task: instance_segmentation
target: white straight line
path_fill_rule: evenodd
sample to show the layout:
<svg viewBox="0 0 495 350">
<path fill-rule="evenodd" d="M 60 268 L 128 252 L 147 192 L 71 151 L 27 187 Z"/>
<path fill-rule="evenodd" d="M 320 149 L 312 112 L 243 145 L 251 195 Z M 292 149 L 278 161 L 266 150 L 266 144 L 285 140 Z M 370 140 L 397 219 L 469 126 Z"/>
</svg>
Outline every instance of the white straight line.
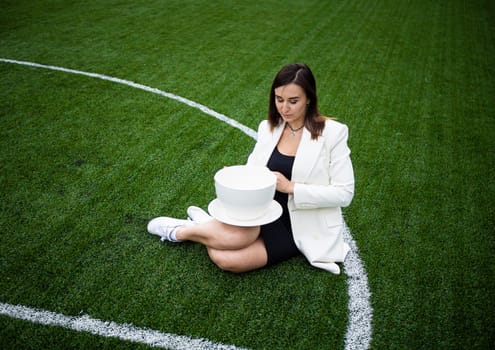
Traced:
<svg viewBox="0 0 495 350">
<path fill-rule="evenodd" d="M 113 322 L 104 321 L 93 318 L 87 315 L 79 316 L 68 316 L 48 311 L 40 310 L 19 305 L 15 305 L 0 303 L 0 315 L 8 316 L 14 318 L 49 326 L 56 326 L 66 328 L 80 332 L 85 332 L 101 336 L 112 338 L 117 338 L 131 342 L 145 344 L 153 347 L 157 347 L 169 349 L 186 350 L 192 349 L 197 350 L 217 349 L 222 350 L 233 350 L 242 349 L 231 345 L 226 345 L 212 342 L 206 339 L 194 338 L 161 332 L 150 329 L 137 327 L 131 324 L 120 324 Z"/>
<path fill-rule="evenodd" d="M 370 345 L 372 337 L 372 309 L 370 303 L 370 298 L 371 294 L 368 287 L 368 278 L 362 262 L 359 256 L 357 245 L 350 233 L 349 229 L 346 224 L 343 232 L 344 240 L 349 244 L 351 248 L 344 262 L 344 271 L 348 277 L 347 282 L 349 299 L 348 303 L 349 319 L 345 337 L 345 350 L 364 349 L 368 349 Z"/>
<path fill-rule="evenodd" d="M 29 66 L 38 68 L 42 68 L 76 74 L 90 77 L 109 81 L 125 85 L 163 96 L 180 102 L 197 109 L 208 115 L 212 116 L 240 130 L 244 133 L 253 138 L 256 139 L 256 132 L 235 120 L 213 110 L 203 105 L 180 96 L 160 90 L 156 88 L 152 88 L 147 86 L 130 81 L 105 75 L 95 73 L 87 72 L 60 67 L 35 63 L 32 62 L 20 61 L 10 59 L 0 58 L 0 61 L 10 63 Z"/>
<path fill-rule="evenodd" d="M 368 278 L 362 262 L 359 256 L 356 242 L 353 239 L 347 226 L 345 226 L 344 233 L 344 238 L 351 247 L 350 251 L 344 262 L 344 271 L 348 277 L 347 281 L 349 301 L 348 305 L 349 315 L 349 321 L 345 336 L 345 350 L 354 350 L 369 349 L 372 338 L 372 308 L 370 302 L 370 298 L 371 294 L 368 285 Z M 44 65 L 36 63 L 0 58 L 1 62 L 17 64 L 60 71 L 87 76 L 119 83 L 150 92 L 158 94 L 162 96 L 176 100 L 197 109 L 226 123 L 240 130 L 249 136 L 256 140 L 257 136 L 255 131 L 224 115 L 216 112 L 207 107 L 182 97 L 140 84 L 121 79 L 99 74 L 86 72 L 54 66 Z M 182 336 L 168 334 L 169 337 L 184 337 Z"/>
</svg>

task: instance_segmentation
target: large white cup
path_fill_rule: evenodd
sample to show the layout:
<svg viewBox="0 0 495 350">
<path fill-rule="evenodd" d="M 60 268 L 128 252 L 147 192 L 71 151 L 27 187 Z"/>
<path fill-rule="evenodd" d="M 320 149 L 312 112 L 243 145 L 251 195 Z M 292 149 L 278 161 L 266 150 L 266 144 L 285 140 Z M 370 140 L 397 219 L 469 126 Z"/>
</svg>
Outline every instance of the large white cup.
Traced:
<svg viewBox="0 0 495 350">
<path fill-rule="evenodd" d="M 214 178 L 216 194 L 218 199 L 222 205 L 227 216 L 237 220 L 246 221 L 257 219 L 265 214 L 269 207 L 274 197 L 276 186 L 276 177 L 268 168 L 260 166 L 237 165 L 224 168 L 216 172 Z"/>
</svg>

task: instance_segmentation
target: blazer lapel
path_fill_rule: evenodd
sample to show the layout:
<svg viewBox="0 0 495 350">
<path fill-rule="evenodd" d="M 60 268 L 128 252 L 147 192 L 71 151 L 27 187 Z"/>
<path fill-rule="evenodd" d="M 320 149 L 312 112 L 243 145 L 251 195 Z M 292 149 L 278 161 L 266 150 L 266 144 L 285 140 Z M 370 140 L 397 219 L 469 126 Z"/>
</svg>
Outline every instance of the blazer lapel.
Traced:
<svg viewBox="0 0 495 350">
<path fill-rule="evenodd" d="M 267 164 L 269 159 L 278 143 L 279 140 L 281 136 L 285 126 L 285 122 L 275 128 L 271 134 L 271 138 L 269 139 L 269 143 L 267 143 L 267 147 L 265 147 L 264 152 L 262 158 L 262 162 L 263 164 Z"/>
<path fill-rule="evenodd" d="M 311 133 L 307 129 L 303 129 L 303 135 L 302 133 L 300 144 L 297 151 L 293 167 L 292 174 L 292 181 L 300 182 L 304 183 L 309 176 L 313 168 L 316 163 L 324 143 L 324 137 L 320 136 L 315 140 L 311 140 Z"/>
</svg>

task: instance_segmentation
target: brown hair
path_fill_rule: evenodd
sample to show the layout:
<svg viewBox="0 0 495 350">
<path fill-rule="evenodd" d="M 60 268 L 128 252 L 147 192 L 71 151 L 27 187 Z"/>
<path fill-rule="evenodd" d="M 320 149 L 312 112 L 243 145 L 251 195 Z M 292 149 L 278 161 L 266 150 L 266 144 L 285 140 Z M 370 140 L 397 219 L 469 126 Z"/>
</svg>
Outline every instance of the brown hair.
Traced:
<svg viewBox="0 0 495 350">
<path fill-rule="evenodd" d="M 271 130 L 280 124 L 283 120 L 276 107 L 275 100 L 275 88 L 293 83 L 301 87 L 304 91 L 309 102 L 306 111 L 304 119 L 304 126 L 310 131 L 312 139 L 316 139 L 321 135 L 325 125 L 325 118 L 318 112 L 317 104 L 316 81 L 309 67 L 306 64 L 299 63 L 295 64 L 289 64 L 285 66 L 278 72 L 273 81 L 270 93 L 268 119 Z"/>
</svg>

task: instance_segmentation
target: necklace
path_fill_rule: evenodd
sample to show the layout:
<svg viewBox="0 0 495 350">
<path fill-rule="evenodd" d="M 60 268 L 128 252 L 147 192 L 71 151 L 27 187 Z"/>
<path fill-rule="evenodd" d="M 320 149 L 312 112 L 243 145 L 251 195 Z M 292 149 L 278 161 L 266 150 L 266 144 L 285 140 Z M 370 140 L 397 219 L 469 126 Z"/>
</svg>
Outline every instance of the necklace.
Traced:
<svg viewBox="0 0 495 350">
<path fill-rule="evenodd" d="M 304 124 L 300 127 L 296 129 L 293 129 L 288 122 L 287 125 L 291 131 L 291 135 L 294 136 L 296 135 L 296 131 L 297 132 L 303 128 L 304 126 Z"/>
</svg>

